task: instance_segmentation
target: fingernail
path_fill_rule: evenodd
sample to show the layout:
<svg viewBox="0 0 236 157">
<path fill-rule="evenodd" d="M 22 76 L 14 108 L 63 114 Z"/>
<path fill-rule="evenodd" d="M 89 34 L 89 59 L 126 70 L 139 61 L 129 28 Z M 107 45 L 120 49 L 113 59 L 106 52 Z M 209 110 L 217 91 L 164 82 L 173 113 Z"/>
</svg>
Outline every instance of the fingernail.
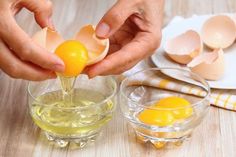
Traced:
<svg viewBox="0 0 236 157">
<path fill-rule="evenodd" d="M 53 30 L 55 30 L 54 24 L 52 18 L 49 18 L 48 21 L 48 27 Z"/>
<path fill-rule="evenodd" d="M 54 66 L 54 71 L 59 72 L 64 72 L 65 67 L 64 63 L 61 59 L 57 58 L 56 57 L 56 62 Z"/>
<path fill-rule="evenodd" d="M 105 23 L 102 23 L 98 25 L 96 29 L 96 35 L 99 37 L 103 37 L 103 38 L 107 37 L 110 31 L 110 26 L 109 25 Z"/>
<path fill-rule="evenodd" d="M 55 70 L 53 71 L 60 72 L 64 72 L 65 67 L 63 66 L 65 65 L 59 64 L 55 64 L 53 68 Z"/>
</svg>

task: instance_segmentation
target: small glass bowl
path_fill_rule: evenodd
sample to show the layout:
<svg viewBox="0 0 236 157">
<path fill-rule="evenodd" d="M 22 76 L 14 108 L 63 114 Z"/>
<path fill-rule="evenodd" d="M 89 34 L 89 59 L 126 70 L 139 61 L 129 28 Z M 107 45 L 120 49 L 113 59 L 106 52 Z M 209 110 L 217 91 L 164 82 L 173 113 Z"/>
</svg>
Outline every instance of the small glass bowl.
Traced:
<svg viewBox="0 0 236 157">
<path fill-rule="evenodd" d="M 169 147 L 181 145 L 184 140 L 191 135 L 192 131 L 200 124 L 207 112 L 210 105 L 209 99 L 210 93 L 210 89 L 208 83 L 201 77 L 189 71 L 180 69 L 170 68 L 153 68 L 138 72 L 123 80 L 120 87 L 120 106 L 123 114 L 135 131 L 137 139 L 143 143 L 150 142 L 157 148 Z M 191 111 L 190 115 L 184 118 L 175 119 L 168 124 L 168 117 L 162 121 L 164 124 L 159 125 L 147 123 L 140 119 L 140 114 L 146 111 L 146 119 L 161 115 L 161 118 L 166 115 L 173 114 L 177 112 L 188 113 L 186 112 Z M 163 108 L 156 106 L 154 108 L 153 104 L 164 98 L 171 97 L 173 96 L 183 98 L 191 104 L 185 107 L 171 108 Z M 167 76 L 163 74 L 169 74 Z"/>
<path fill-rule="evenodd" d="M 48 80 L 40 82 L 30 82 L 28 86 L 28 98 L 29 108 L 30 114 L 32 118 L 36 125 L 42 129 L 46 135 L 47 139 L 51 141 L 56 142 L 59 146 L 64 147 L 70 142 L 74 143 L 81 148 L 83 147 L 92 141 L 94 141 L 99 134 L 103 126 L 112 118 L 112 114 L 115 109 L 116 103 L 117 82 L 111 77 L 98 77 L 91 79 L 84 75 L 80 75 L 82 76 L 77 77 L 74 86 L 73 93 L 71 99 L 72 103 L 65 104 L 63 100 L 63 93 L 61 89 L 61 84 L 59 79 L 53 80 Z"/>
</svg>

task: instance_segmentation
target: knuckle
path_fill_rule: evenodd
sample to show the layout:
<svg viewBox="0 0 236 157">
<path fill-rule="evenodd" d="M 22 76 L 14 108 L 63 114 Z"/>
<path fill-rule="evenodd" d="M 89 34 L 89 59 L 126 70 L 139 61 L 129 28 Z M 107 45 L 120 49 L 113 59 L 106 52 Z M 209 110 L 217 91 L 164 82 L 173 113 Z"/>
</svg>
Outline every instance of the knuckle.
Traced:
<svg viewBox="0 0 236 157">
<path fill-rule="evenodd" d="M 117 69 L 114 73 L 114 75 L 119 75 L 123 73 L 131 68 L 130 65 L 126 65 L 121 68 Z"/>
<path fill-rule="evenodd" d="M 114 71 L 113 75 L 120 75 L 125 71 L 120 70 L 115 72 Z"/>
<path fill-rule="evenodd" d="M 121 72 L 124 72 L 130 69 L 136 65 L 138 62 L 139 64 L 139 61 L 143 58 L 136 60 L 130 63 L 125 65 L 122 70 L 124 70 Z"/>
<path fill-rule="evenodd" d="M 130 52 L 126 54 L 126 57 L 123 61 L 125 62 L 123 64 L 125 67 L 129 65 L 138 60 L 140 60 L 141 57 L 140 54 L 136 53 L 135 54 Z"/>
<path fill-rule="evenodd" d="M 20 77 L 20 73 L 21 73 L 19 69 L 20 69 L 18 65 L 16 64 L 10 64 L 7 69 L 7 72 L 10 77 L 15 78 L 19 78 Z"/>
<path fill-rule="evenodd" d="M 125 72 L 130 69 L 134 66 L 137 65 L 135 64 L 139 62 L 138 61 L 134 61 L 130 62 L 131 61 L 127 62 L 125 63 L 127 64 L 123 64 L 123 66 L 118 67 L 120 68 L 115 69 L 114 75 L 115 74 L 116 75 L 119 75 Z"/>
<path fill-rule="evenodd" d="M 119 75 L 125 72 L 126 71 L 128 71 L 124 68 L 123 68 L 121 69 L 120 69 L 113 74 L 118 75 Z"/>
<path fill-rule="evenodd" d="M 112 19 L 113 22 L 112 22 L 114 25 L 123 21 L 122 14 L 122 13 L 116 10 L 112 10 L 114 11 L 111 11 L 111 14 L 110 12 Z"/>
<path fill-rule="evenodd" d="M 20 53 L 19 51 L 20 54 L 19 55 L 20 59 L 24 61 L 29 59 L 29 58 L 32 54 L 32 50 L 30 46 L 30 44 L 23 44 L 20 49 Z"/>
<path fill-rule="evenodd" d="M 130 65 L 125 65 L 122 72 L 124 72 L 132 68 L 135 64 L 128 64 Z"/>
</svg>

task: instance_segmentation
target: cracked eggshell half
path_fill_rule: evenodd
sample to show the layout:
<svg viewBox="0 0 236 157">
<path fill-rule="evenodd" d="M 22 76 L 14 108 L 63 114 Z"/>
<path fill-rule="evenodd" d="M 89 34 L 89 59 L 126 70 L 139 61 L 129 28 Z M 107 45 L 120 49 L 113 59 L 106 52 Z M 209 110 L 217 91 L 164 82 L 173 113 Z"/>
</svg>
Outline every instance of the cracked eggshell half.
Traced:
<svg viewBox="0 0 236 157">
<path fill-rule="evenodd" d="M 165 51 L 170 58 L 176 62 L 182 64 L 187 64 L 195 57 L 199 55 L 202 51 L 203 45 L 202 47 L 202 42 L 200 36 L 196 31 L 192 30 L 189 30 L 184 33 L 179 35 L 174 38 L 173 38 L 168 41 L 167 42 L 164 49 L 165 49 Z"/>
<path fill-rule="evenodd" d="M 203 42 L 209 47 L 213 49 L 223 48 L 221 49 L 223 49 L 228 47 L 232 45 L 234 42 L 236 38 L 236 24 L 232 18 L 228 16 L 224 15 L 216 15 L 218 16 L 214 16 L 208 19 L 203 25 L 201 32 Z"/>
<path fill-rule="evenodd" d="M 35 42 L 41 46 L 45 48 L 50 52 L 54 53 L 55 50 L 58 46 L 59 45 L 63 42 L 64 42 L 64 40 L 60 35 L 59 33 L 55 31 L 50 29 L 47 27 L 44 28 L 34 34 L 32 38 L 34 42 Z"/>
<path fill-rule="evenodd" d="M 76 40 L 80 42 L 85 46 L 88 51 L 89 61 L 88 59 L 87 65 L 95 64 L 96 63 L 102 60 L 107 55 L 109 48 L 109 39 L 98 39 L 95 34 L 95 27 L 91 25 L 87 25 L 87 26 L 82 27 L 79 32 L 75 35 L 74 40 Z M 60 34 L 46 27 L 39 31 L 34 34 L 32 38 L 36 43 L 45 48 L 49 51 L 53 53 L 58 46 L 65 41 L 60 35 Z"/>
<path fill-rule="evenodd" d="M 89 60 L 87 64 L 87 65 L 91 65 L 96 63 L 102 60 L 107 54 L 109 50 L 109 39 L 100 39 L 96 37 L 95 31 L 95 27 L 91 25 L 88 25 L 84 27 L 76 34 L 75 39 L 76 40 L 77 40 L 84 44 L 88 51 Z"/>
<path fill-rule="evenodd" d="M 203 53 L 195 58 L 187 65 L 191 70 L 193 72 L 199 75 L 205 79 L 210 80 L 218 80 L 222 78 L 224 74 L 225 70 L 225 66 L 224 53 L 222 49 L 217 49 L 212 52 L 204 53 Z"/>
</svg>

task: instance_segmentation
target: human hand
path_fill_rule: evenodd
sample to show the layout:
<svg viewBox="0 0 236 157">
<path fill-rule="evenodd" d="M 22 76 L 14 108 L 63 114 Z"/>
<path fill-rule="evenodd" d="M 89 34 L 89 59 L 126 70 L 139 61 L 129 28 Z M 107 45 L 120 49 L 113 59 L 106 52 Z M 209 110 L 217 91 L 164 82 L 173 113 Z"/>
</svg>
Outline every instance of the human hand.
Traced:
<svg viewBox="0 0 236 157">
<path fill-rule="evenodd" d="M 52 3 L 48 0 L 1 0 L 0 3 L 0 64 L 0 68 L 9 75 L 14 78 L 20 78 L 30 80 L 42 80 L 55 77 L 54 71 L 63 72 L 64 70 L 64 63 L 55 55 L 51 53 L 47 52 L 47 50 L 34 43 L 30 37 L 18 26 L 14 18 L 15 13 L 16 14 L 24 7 L 33 12 L 37 23 L 42 27 L 47 27 L 53 28 L 52 20 L 51 22 L 50 18 L 52 13 Z"/>
<path fill-rule="evenodd" d="M 86 68 L 85 72 L 90 76 L 88 77 L 94 77 L 98 75 L 104 75 L 119 74 L 131 68 L 141 60 L 151 55 L 154 51 L 159 46 L 161 38 L 162 17 L 164 4 L 164 0 L 118 0 L 116 4 L 106 13 L 99 23 L 96 29 L 96 33 L 98 37 L 103 38 L 110 38 L 110 46 L 109 55 L 105 59 L 100 62 L 96 64 Z"/>
</svg>

